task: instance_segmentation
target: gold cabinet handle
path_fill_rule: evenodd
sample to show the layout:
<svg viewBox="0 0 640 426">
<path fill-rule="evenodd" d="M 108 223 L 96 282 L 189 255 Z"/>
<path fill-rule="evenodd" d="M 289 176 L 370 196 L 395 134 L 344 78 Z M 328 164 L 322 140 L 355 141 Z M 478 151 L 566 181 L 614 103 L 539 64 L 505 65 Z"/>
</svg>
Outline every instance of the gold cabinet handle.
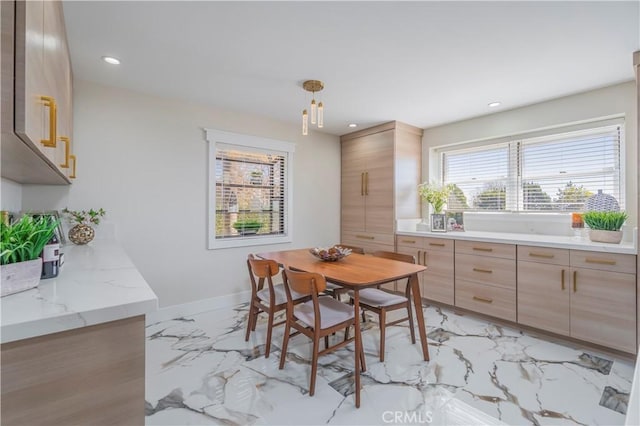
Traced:
<svg viewBox="0 0 640 426">
<path fill-rule="evenodd" d="M 64 163 L 59 165 L 62 168 L 69 168 L 70 154 L 70 140 L 68 137 L 64 136 L 59 136 L 61 137 L 57 138 L 65 144 L 65 159 Z"/>
<path fill-rule="evenodd" d="M 561 290 L 565 290 L 565 271 L 563 268 L 561 271 Z"/>
<path fill-rule="evenodd" d="M 365 172 L 365 196 L 368 196 L 369 194 L 368 186 L 369 186 L 368 172 L 369 171 Z"/>
<path fill-rule="evenodd" d="M 69 176 L 69 178 L 76 178 L 76 156 L 72 154 L 69 156 L 71 161 L 73 161 L 72 173 Z"/>
<path fill-rule="evenodd" d="M 554 254 L 538 253 L 534 252 L 530 252 L 529 255 L 530 257 L 545 258 L 550 259 L 554 258 Z"/>
<path fill-rule="evenodd" d="M 372 236 L 359 235 L 356 235 L 356 238 L 364 239 L 373 240 L 376 238 Z"/>
<path fill-rule="evenodd" d="M 361 175 L 361 196 L 362 196 L 366 195 L 364 193 L 364 172 L 362 172 Z"/>
<path fill-rule="evenodd" d="M 414 244 L 416 243 L 416 240 L 401 240 L 401 242 L 405 243 Z"/>
<path fill-rule="evenodd" d="M 434 243 L 430 242 L 429 245 L 430 246 L 434 246 L 443 247 L 446 245 L 443 243 Z"/>
<path fill-rule="evenodd" d="M 492 252 L 493 250 L 492 248 L 476 247 L 471 248 L 475 251 Z"/>
<path fill-rule="evenodd" d="M 45 147 L 56 147 L 56 135 L 57 129 L 56 125 L 57 119 L 57 110 L 56 103 L 54 98 L 49 96 L 41 96 L 41 100 L 44 101 L 44 106 L 49 106 L 49 139 L 42 139 L 41 142 Z"/>
<path fill-rule="evenodd" d="M 603 259 L 591 258 L 586 258 L 585 261 L 586 263 L 590 263 L 608 265 L 616 265 L 616 261 L 612 260 Z"/>
<path fill-rule="evenodd" d="M 422 264 L 422 259 L 421 255 L 422 251 L 420 250 L 418 250 L 417 262 L 418 264 Z"/>
<path fill-rule="evenodd" d="M 577 292 L 577 271 L 573 271 L 573 289 L 574 293 Z"/>
<path fill-rule="evenodd" d="M 423 252 L 423 257 L 424 261 L 423 264 L 424 266 L 428 266 L 427 263 L 427 256 L 428 252 L 426 251 Z"/>
<path fill-rule="evenodd" d="M 473 296 L 473 300 L 482 302 L 487 303 L 492 303 L 493 301 L 492 299 L 488 298 L 481 297 L 477 296 Z"/>
<path fill-rule="evenodd" d="M 474 266 L 473 271 L 477 272 L 486 273 L 492 273 L 492 270 L 487 269 L 475 268 Z"/>
</svg>

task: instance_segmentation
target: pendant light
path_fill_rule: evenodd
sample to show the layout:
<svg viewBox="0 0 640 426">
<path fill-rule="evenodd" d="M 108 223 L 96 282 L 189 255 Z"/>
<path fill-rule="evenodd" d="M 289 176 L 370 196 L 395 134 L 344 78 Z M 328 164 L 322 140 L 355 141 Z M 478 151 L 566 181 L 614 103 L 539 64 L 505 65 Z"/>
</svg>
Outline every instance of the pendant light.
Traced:
<svg viewBox="0 0 640 426">
<path fill-rule="evenodd" d="M 324 86 L 323 82 L 318 80 L 308 80 L 303 82 L 303 89 L 312 93 L 312 99 L 310 107 L 310 118 L 311 124 L 317 124 L 318 129 L 323 127 L 323 119 L 324 107 L 322 102 L 316 103 L 315 97 L 315 93 L 323 90 Z M 303 135 L 308 135 L 308 125 L 309 119 L 307 109 L 303 109 L 302 126 L 302 131 Z"/>
</svg>

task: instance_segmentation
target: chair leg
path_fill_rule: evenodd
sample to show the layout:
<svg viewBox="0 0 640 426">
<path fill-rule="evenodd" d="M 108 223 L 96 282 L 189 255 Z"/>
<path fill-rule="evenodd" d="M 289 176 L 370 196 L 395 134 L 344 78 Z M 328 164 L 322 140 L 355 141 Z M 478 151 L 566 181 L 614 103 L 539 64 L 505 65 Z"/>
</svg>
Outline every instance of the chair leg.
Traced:
<svg viewBox="0 0 640 426">
<path fill-rule="evenodd" d="M 268 358 L 270 353 L 271 341 L 273 327 L 274 319 L 274 314 L 273 309 L 269 311 L 268 319 L 267 334 L 265 350 L 265 358 Z"/>
<path fill-rule="evenodd" d="M 310 390 L 309 392 L 310 396 L 313 396 L 315 392 L 316 377 L 317 373 L 317 368 L 319 348 L 319 336 L 316 332 L 314 335 L 313 344 L 312 365 L 310 385 Z"/>
<path fill-rule="evenodd" d="M 253 300 L 250 304 L 249 315 L 248 313 L 247 324 L 247 329 L 245 337 L 245 341 L 248 341 L 250 336 L 250 332 L 252 331 L 253 318 L 254 318 L 253 312 L 256 308 L 253 303 Z"/>
<path fill-rule="evenodd" d="M 261 310 L 257 307 L 255 307 L 254 314 L 254 316 L 252 324 L 252 331 L 255 331 L 257 323 L 258 316 Z"/>
<path fill-rule="evenodd" d="M 360 354 L 360 366 L 361 372 L 366 372 L 366 364 L 364 350 L 362 339 L 360 339 L 360 346 L 359 350 Z"/>
<path fill-rule="evenodd" d="M 344 341 L 347 341 L 349 338 L 349 334 L 350 328 L 349 326 L 345 328 L 345 332 Z"/>
<path fill-rule="evenodd" d="M 407 305 L 408 317 L 410 329 L 411 338 L 412 344 L 416 344 L 414 325 L 412 309 L 411 307 L 410 300 L 408 300 Z"/>
<path fill-rule="evenodd" d="M 381 309 L 379 317 L 380 339 L 380 361 L 382 362 L 384 361 L 385 341 L 386 314 L 386 313 L 385 309 Z"/>
<path fill-rule="evenodd" d="M 328 335 L 324 337 L 325 350 L 326 349 L 329 347 L 329 337 Z M 335 333 L 336 332 L 332 333 L 335 334 Z"/>
<path fill-rule="evenodd" d="M 288 343 L 290 335 L 290 321 L 288 317 L 287 315 L 287 318 L 284 333 L 283 342 L 281 350 L 280 361 L 279 369 L 283 369 L 286 359 Z"/>
</svg>

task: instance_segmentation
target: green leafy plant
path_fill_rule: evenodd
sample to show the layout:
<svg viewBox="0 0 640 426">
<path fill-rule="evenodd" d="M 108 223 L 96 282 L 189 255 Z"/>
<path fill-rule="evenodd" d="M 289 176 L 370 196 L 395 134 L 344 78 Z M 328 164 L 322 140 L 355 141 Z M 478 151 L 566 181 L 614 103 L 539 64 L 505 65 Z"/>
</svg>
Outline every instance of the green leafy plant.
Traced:
<svg viewBox="0 0 640 426">
<path fill-rule="evenodd" d="M 59 222 L 46 217 L 42 217 L 35 219 L 31 216 L 25 215 L 18 221 L 10 225 L 4 223 L 0 223 L 0 263 L 3 265 L 38 259 L 44 247 L 52 237 Z"/>
<path fill-rule="evenodd" d="M 105 210 L 101 208 L 97 210 L 92 209 L 88 210 L 80 210 L 76 211 L 66 208 L 61 211 L 68 216 L 73 223 L 80 224 L 88 225 L 91 223 L 97 225 L 100 223 L 100 219 L 106 214 Z"/>
<path fill-rule="evenodd" d="M 628 217 L 627 213 L 623 211 L 588 211 L 583 214 L 583 219 L 590 229 L 596 230 L 619 231 Z"/>
<path fill-rule="evenodd" d="M 454 188 L 453 184 L 444 185 L 433 182 L 424 182 L 418 186 L 418 192 L 422 199 L 433 206 L 434 212 L 437 214 L 442 213 L 443 208 L 447 203 L 450 195 Z"/>
</svg>

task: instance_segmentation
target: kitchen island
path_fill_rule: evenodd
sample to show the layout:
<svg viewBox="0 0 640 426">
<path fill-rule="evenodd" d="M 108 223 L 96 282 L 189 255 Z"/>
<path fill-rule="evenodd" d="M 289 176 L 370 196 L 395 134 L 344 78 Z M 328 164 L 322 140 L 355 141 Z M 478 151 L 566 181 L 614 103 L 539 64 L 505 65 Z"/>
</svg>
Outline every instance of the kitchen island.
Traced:
<svg viewBox="0 0 640 426">
<path fill-rule="evenodd" d="M 86 246 L 68 245 L 64 247 L 65 261 L 58 277 L 41 281 L 38 288 L 0 298 L 1 318 L 1 377 L 2 409 L 0 424 L 144 424 L 145 326 L 145 314 L 157 310 L 157 297 L 120 246 L 115 241 L 97 240 Z"/>
</svg>

